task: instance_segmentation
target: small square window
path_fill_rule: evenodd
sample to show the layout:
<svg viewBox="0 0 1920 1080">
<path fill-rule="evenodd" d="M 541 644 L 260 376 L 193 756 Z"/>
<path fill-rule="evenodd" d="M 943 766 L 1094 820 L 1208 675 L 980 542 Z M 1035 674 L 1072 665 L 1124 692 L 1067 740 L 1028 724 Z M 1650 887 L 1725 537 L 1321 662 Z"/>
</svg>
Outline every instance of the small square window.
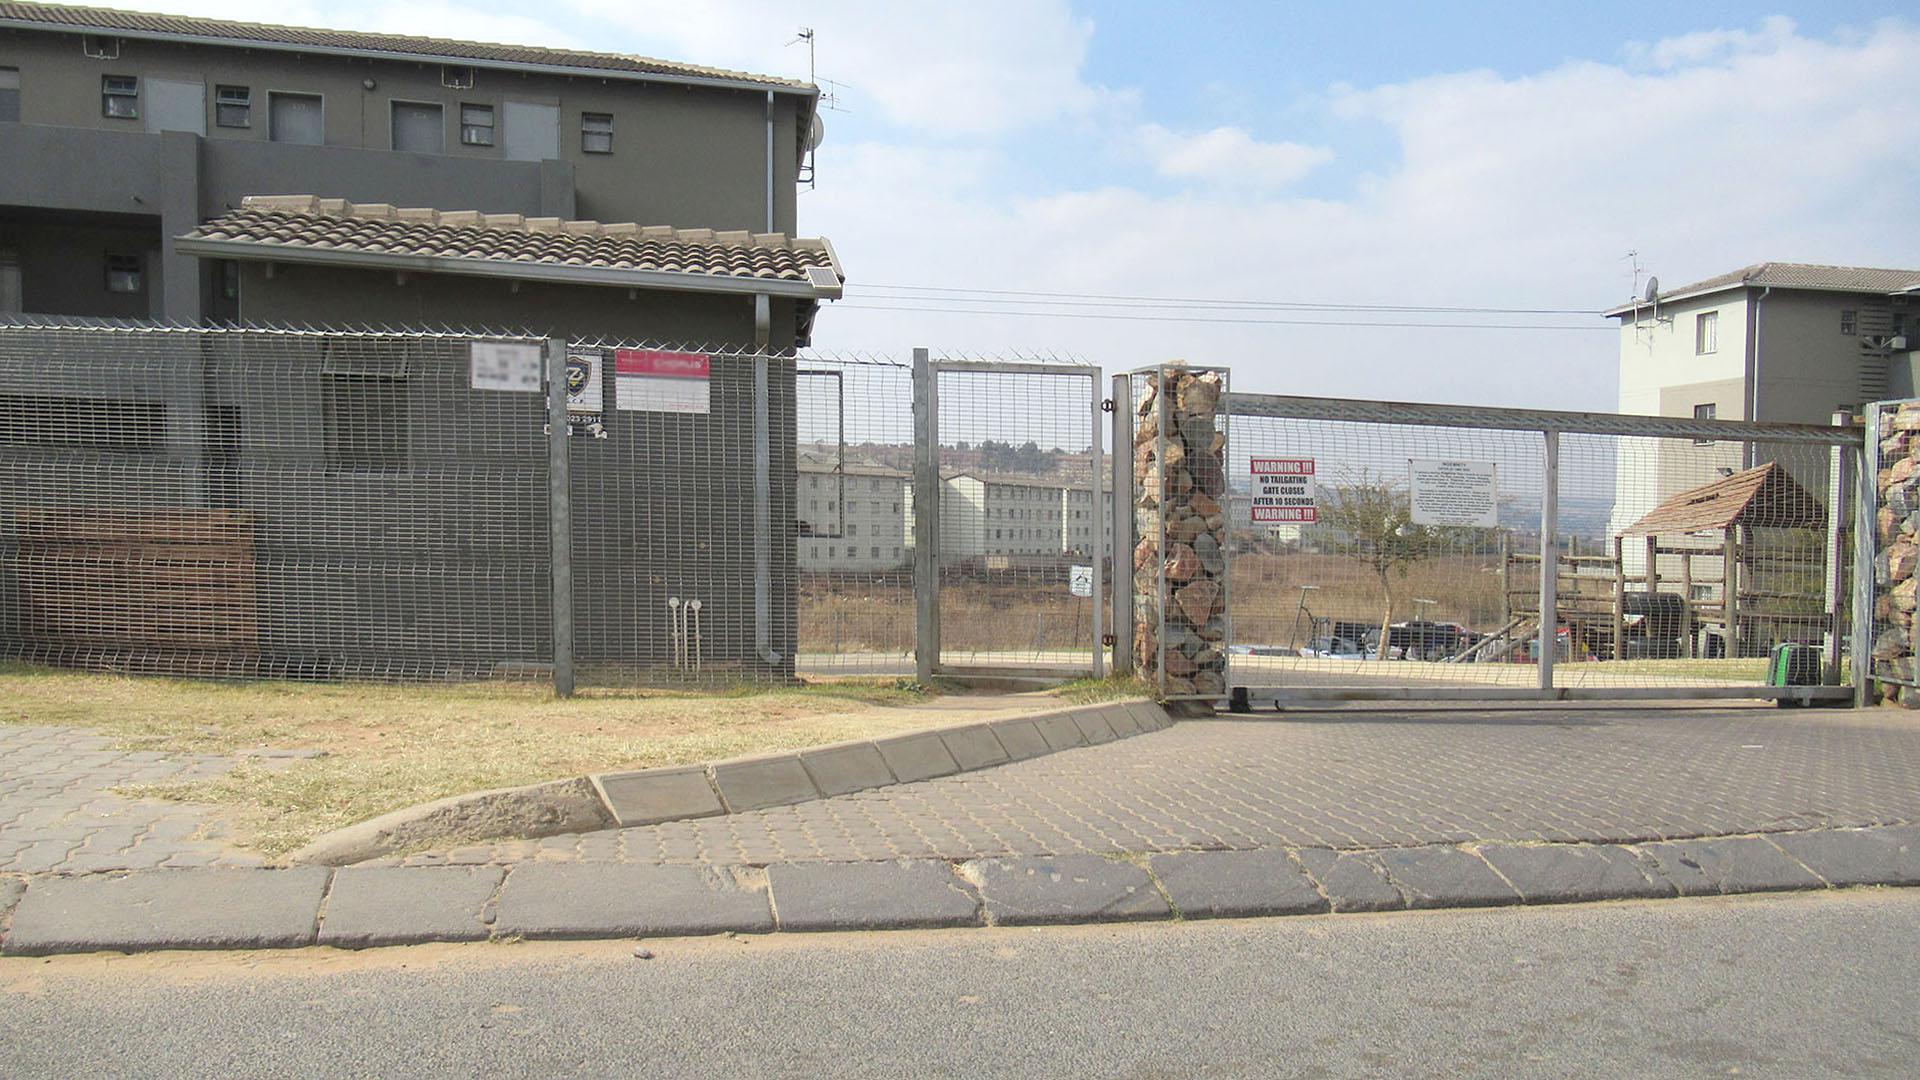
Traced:
<svg viewBox="0 0 1920 1080">
<path fill-rule="evenodd" d="M 1841 310 L 1840 315 L 1840 332 L 1844 335 L 1855 335 L 1857 331 L 1857 313 L 1853 310 Z"/>
<path fill-rule="evenodd" d="M 611 114 L 597 113 L 582 113 L 582 150 L 587 153 L 609 154 L 613 153 L 613 118 Z"/>
<path fill-rule="evenodd" d="M 1693 419 L 1711 421 L 1717 419 L 1717 403 L 1702 403 L 1693 406 Z M 1697 445 L 1707 445 L 1713 443 L 1711 439 L 1696 438 L 1693 442 Z"/>
<path fill-rule="evenodd" d="M 113 293 L 137 294 L 143 291 L 143 261 L 140 255 L 121 255 L 109 254 L 106 258 L 106 290 Z"/>
<path fill-rule="evenodd" d="M 250 128 L 250 88 L 242 86 L 216 85 L 216 104 L 215 121 L 217 126 L 232 128 Z"/>
<path fill-rule="evenodd" d="M 1717 311 L 1700 313 L 1696 319 L 1696 355 L 1702 355 L 1717 353 Z"/>
<path fill-rule="evenodd" d="M 102 79 L 103 115 L 110 118 L 137 119 L 139 115 L 138 100 L 138 78 L 133 76 L 104 75 Z"/>
<path fill-rule="evenodd" d="M 490 105 L 461 104 L 461 141 L 463 145 L 490 147 L 495 145 L 495 129 L 494 108 Z"/>
</svg>

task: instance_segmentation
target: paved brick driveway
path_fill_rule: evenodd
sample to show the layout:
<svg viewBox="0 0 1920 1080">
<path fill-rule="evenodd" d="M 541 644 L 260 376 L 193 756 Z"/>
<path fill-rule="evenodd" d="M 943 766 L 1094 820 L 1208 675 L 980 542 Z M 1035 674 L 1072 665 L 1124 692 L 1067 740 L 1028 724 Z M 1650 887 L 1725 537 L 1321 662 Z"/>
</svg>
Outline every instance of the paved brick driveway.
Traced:
<svg viewBox="0 0 1920 1080">
<path fill-rule="evenodd" d="M 114 749 L 112 742 L 87 729 L 46 726 L 0 725 L 0 873 L 76 872 L 209 865 L 233 866 L 260 865 L 260 858 L 229 849 L 219 828 L 209 823 L 208 808 L 153 800 L 131 800 L 109 793 L 123 785 L 194 779 L 217 774 L 232 766 L 228 758 Z"/>
<path fill-rule="evenodd" d="M 1166 731 L 973 773 L 754 813 L 424 854 L 404 860 L 412 864 L 560 860 L 739 863 L 1287 846 L 1381 847 L 1480 840 L 1619 841 L 1920 821 L 1920 721 L 1902 711 L 1566 708 L 1477 711 L 1353 709 L 1230 720 L 1186 721 Z"/>
</svg>

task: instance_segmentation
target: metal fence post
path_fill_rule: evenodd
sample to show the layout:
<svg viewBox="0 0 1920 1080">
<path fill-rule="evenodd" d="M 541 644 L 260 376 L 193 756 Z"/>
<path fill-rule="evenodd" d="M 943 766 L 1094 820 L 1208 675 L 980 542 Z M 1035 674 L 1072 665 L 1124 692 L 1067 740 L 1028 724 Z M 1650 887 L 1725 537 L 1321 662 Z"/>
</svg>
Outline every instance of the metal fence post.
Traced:
<svg viewBox="0 0 1920 1080">
<path fill-rule="evenodd" d="M 567 375 L 568 343 L 564 338 L 551 338 L 545 342 L 548 404 L 549 496 L 553 682 L 556 695 L 566 699 L 574 694 L 573 609 L 571 562 L 570 465 Z"/>
<path fill-rule="evenodd" d="M 1823 635 L 1822 684 L 1840 685 L 1840 654 L 1843 637 L 1842 617 L 1845 564 L 1843 511 L 1847 504 L 1849 464 L 1847 448 L 1836 445 L 1830 451 L 1828 504 L 1825 554 L 1827 570 L 1824 583 L 1826 624 Z M 1832 415 L 1834 426 L 1843 427 L 1851 423 L 1851 411 L 1839 410 Z"/>
<path fill-rule="evenodd" d="M 1091 411 L 1090 443 L 1091 461 L 1090 496 L 1091 506 L 1089 516 L 1093 524 L 1091 600 L 1092 674 L 1095 679 L 1103 678 L 1106 670 L 1106 659 L 1103 641 L 1103 581 L 1106 557 L 1111 545 L 1100 526 L 1103 487 L 1103 452 L 1105 437 L 1102 427 L 1103 402 L 1098 371 L 1088 374 Z"/>
<path fill-rule="evenodd" d="M 771 501 L 771 464 L 768 355 L 763 351 L 756 351 L 753 356 L 754 415 L 753 444 L 755 546 L 754 551 L 755 594 L 754 604 L 755 620 L 754 637 L 756 654 L 770 665 L 780 665 L 782 658 L 772 646 L 771 621 L 771 556 L 772 534 Z"/>
<path fill-rule="evenodd" d="M 1557 527 L 1559 475 L 1559 431 L 1549 428 L 1543 430 L 1543 485 L 1540 526 L 1540 577 L 1538 595 L 1540 617 L 1538 635 L 1538 685 L 1543 697 L 1553 688 L 1553 669 L 1557 644 L 1557 580 L 1558 572 Z"/>
<path fill-rule="evenodd" d="M 1851 677 L 1855 707 L 1865 707 L 1869 702 L 1872 661 L 1875 591 L 1875 556 L 1878 502 L 1877 466 L 1881 437 L 1881 409 L 1877 402 L 1864 405 L 1866 423 L 1864 438 L 1855 463 L 1856 490 L 1854 521 L 1855 535 L 1852 590 Z"/>
<path fill-rule="evenodd" d="M 1112 670 L 1117 675 L 1131 674 L 1136 668 L 1132 650 L 1134 609 L 1132 556 L 1135 546 L 1133 508 L 1135 499 L 1133 484 L 1133 413 L 1130 376 L 1124 373 L 1112 376 L 1112 426 L 1113 452 L 1111 461 L 1113 505 L 1108 528 L 1112 534 L 1108 549 L 1113 555 L 1111 622 L 1113 639 Z"/>
<path fill-rule="evenodd" d="M 927 348 L 916 348 L 913 353 L 914 487 L 913 498 L 915 535 L 914 550 L 915 638 L 916 676 L 923 684 L 932 680 L 939 655 L 938 593 L 939 589 L 938 535 L 940 480 L 938 472 L 937 374 L 933 369 Z"/>
</svg>

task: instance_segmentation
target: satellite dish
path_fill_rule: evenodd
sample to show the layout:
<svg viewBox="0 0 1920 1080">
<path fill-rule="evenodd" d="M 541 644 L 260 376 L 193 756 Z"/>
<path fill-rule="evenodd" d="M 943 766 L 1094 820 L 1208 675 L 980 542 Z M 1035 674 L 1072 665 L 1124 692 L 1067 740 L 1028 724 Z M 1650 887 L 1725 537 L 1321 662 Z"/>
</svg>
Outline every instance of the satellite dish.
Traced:
<svg viewBox="0 0 1920 1080">
<path fill-rule="evenodd" d="M 1659 281 L 1657 276 L 1649 276 L 1643 295 L 1644 302 L 1651 304 L 1656 303 L 1659 295 Z"/>
<path fill-rule="evenodd" d="M 825 132 L 824 121 L 816 112 L 812 119 L 808 139 L 808 150 L 815 150 L 823 143 Z"/>
</svg>

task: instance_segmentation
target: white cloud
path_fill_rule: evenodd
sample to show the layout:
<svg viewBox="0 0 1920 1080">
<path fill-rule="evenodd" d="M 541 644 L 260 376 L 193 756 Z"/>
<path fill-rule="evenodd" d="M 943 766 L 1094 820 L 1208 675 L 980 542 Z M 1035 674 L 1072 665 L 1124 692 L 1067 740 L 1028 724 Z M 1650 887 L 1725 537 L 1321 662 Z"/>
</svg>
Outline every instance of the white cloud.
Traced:
<svg viewBox="0 0 1920 1080">
<path fill-rule="evenodd" d="M 1133 137 L 1163 177 L 1257 187 L 1279 187 L 1293 182 L 1333 157 L 1331 150 L 1289 142 L 1259 142 L 1241 127 L 1223 126 L 1191 135 L 1180 135 L 1154 122 L 1141 126 Z"/>
<path fill-rule="evenodd" d="M 1774 16 L 1763 20 L 1758 31 L 1716 29 L 1680 35 L 1653 43 L 1631 42 L 1624 49 L 1629 59 L 1663 69 L 1711 62 L 1728 55 L 1770 50 L 1791 42 L 1796 27 L 1790 18 Z"/>
</svg>

